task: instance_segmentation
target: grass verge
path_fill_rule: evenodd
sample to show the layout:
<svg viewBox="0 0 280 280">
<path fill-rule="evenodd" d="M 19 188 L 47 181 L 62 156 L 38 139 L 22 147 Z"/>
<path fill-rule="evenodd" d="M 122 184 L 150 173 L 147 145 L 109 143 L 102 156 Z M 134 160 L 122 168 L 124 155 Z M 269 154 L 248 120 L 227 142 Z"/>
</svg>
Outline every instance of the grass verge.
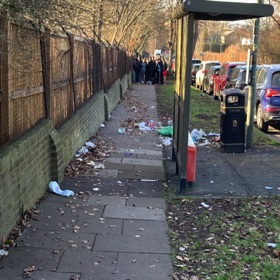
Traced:
<svg viewBox="0 0 280 280">
<path fill-rule="evenodd" d="M 172 279 L 229 280 L 238 280 L 242 279 L 255 280 L 263 280 L 280 279 L 280 248 L 279 197 L 269 199 L 263 198 L 221 199 L 209 199 L 204 201 L 208 208 L 202 207 L 201 200 L 193 199 L 186 199 L 175 201 L 168 201 L 167 206 L 167 217 L 169 224 L 173 263 L 175 272 Z"/>
</svg>

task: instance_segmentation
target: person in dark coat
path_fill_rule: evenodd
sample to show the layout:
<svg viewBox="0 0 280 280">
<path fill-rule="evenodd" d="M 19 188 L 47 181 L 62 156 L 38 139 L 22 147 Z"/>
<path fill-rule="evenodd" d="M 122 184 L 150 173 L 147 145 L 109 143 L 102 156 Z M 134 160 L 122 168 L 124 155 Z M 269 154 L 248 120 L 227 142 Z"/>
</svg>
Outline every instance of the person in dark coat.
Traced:
<svg viewBox="0 0 280 280">
<path fill-rule="evenodd" d="M 152 61 L 152 57 L 150 57 L 148 63 L 147 62 L 146 75 L 146 82 L 149 84 L 151 84 L 153 80 L 154 64 L 153 59 Z"/>
<path fill-rule="evenodd" d="M 137 57 L 134 61 L 133 65 L 133 69 L 135 73 L 135 82 L 140 83 L 140 79 L 141 67 L 141 58 L 139 58 Z"/>
<path fill-rule="evenodd" d="M 158 58 L 156 66 L 157 72 L 157 84 L 162 84 L 162 74 L 163 66 L 161 58 Z"/>
</svg>

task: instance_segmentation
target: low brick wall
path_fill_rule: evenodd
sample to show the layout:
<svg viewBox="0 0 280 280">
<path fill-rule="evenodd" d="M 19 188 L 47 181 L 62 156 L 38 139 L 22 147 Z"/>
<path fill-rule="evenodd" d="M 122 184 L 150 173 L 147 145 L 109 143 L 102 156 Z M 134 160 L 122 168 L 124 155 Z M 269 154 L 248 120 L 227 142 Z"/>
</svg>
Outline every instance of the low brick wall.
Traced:
<svg viewBox="0 0 280 280">
<path fill-rule="evenodd" d="M 95 133 L 113 110 L 120 100 L 123 93 L 131 84 L 127 74 L 121 81 L 118 79 L 111 89 L 105 94 L 101 92 L 97 94 L 90 100 L 69 120 L 59 129 L 55 129 L 52 120 L 48 119 L 44 119 L 20 138 L 11 144 L 0 149 L 0 239 L 6 238 L 26 210 L 34 206 L 37 200 L 43 196 L 51 180 L 61 182 L 63 179 L 64 169 L 75 155 L 76 151 Z"/>
<path fill-rule="evenodd" d="M 46 183 L 50 180 L 51 176 L 50 145 L 49 134 L 53 127 L 53 122 L 49 119 L 44 119 L 38 124 L 26 133 L 22 137 L 6 147 L 1 148 L 0 153 L 0 176 L 1 180 L 0 187 L 0 238 L 6 237 L 16 223 L 19 218 L 21 218 L 24 212 L 35 204 L 36 200 L 42 196 L 46 190 Z"/>
</svg>

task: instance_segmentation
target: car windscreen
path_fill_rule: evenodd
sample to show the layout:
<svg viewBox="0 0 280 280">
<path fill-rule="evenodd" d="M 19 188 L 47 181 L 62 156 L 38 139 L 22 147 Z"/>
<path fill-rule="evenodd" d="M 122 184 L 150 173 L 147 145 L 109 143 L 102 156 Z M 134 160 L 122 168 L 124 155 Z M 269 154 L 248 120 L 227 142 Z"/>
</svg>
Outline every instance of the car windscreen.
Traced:
<svg viewBox="0 0 280 280">
<path fill-rule="evenodd" d="M 273 72 L 271 83 L 273 85 L 280 86 L 280 72 L 275 72 L 274 74 Z"/>
<path fill-rule="evenodd" d="M 208 71 L 211 66 L 220 65 L 220 63 L 216 63 L 212 62 L 214 63 L 207 63 L 205 67 L 206 71 L 207 69 Z"/>
</svg>

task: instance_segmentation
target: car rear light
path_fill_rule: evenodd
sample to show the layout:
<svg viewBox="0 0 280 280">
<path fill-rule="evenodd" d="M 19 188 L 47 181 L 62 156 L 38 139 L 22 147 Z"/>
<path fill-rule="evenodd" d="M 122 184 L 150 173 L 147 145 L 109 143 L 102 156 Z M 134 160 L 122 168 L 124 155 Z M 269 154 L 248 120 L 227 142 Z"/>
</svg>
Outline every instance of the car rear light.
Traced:
<svg viewBox="0 0 280 280">
<path fill-rule="evenodd" d="M 272 89 L 266 89 L 266 95 L 265 93 L 266 97 L 271 97 L 276 95 L 280 95 L 280 90 Z"/>
<path fill-rule="evenodd" d="M 202 72 L 201 70 L 202 74 L 206 74 L 207 72 L 207 70 L 202 70 Z"/>
<path fill-rule="evenodd" d="M 192 75 L 195 75 L 197 73 L 194 71 L 192 71 Z"/>
<path fill-rule="evenodd" d="M 278 107 L 279 108 L 267 107 L 265 110 L 266 112 L 271 113 L 276 112 L 280 112 L 280 108 Z"/>
</svg>

